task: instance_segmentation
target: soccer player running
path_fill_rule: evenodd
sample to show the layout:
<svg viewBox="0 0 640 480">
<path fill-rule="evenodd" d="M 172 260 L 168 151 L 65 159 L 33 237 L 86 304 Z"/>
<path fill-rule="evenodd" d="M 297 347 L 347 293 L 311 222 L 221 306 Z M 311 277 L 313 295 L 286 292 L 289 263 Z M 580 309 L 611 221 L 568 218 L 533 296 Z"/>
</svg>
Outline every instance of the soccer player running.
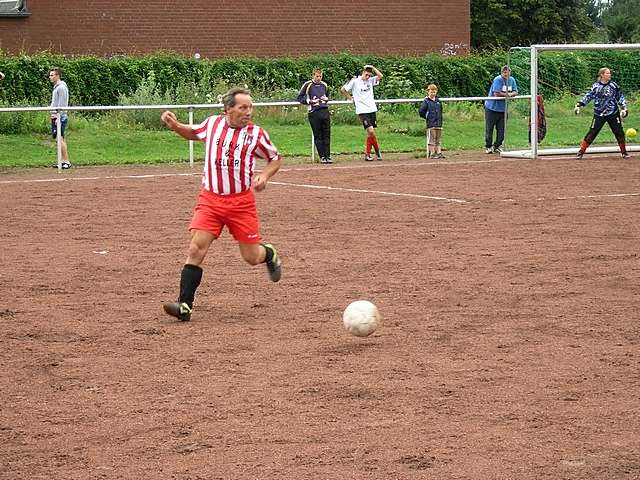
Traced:
<svg viewBox="0 0 640 480">
<path fill-rule="evenodd" d="M 377 126 L 376 117 L 377 107 L 374 98 L 374 86 L 377 86 L 383 77 L 382 73 L 372 65 L 365 65 L 360 76 L 354 77 L 346 84 L 341 89 L 342 94 L 350 101 L 355 102 L 356 113 L 359 117 L 367 133 L 365 151 L 365 161 L 372 161 L 371 151 L 372 147 L 375 151 L 377 160 L 382 160 L 379 146 L 375 131 Z"/>
<path fill-rule="evenodd" d="M 200 125 L 192 126 L 178 122 L 173 112 L 165 111 L 160 118 L 168 127 L 187 140 L 199 140 L 205 142 L 205 159 L 201 190 L 190 225 L 191 238 L 186 261 L 181 273 L 179 297 L 177 303 L 164 303 L 163 308 L 166 313 L 183 321 L 190 321 L 196 290 L 201 282 L 203 271 L 201 266 L 213 241 L 219 237 L 225 225 L 238 243 L 241 256 L 250 265 L 265 263 L 271 280 L 276 283 L 281 277 L 281 262 L 274 245 L 262 243 L 254 193 L 264 190 L 269 179 L 279 170 L 282 161 L 280 156 L 265 130 L 251 122 L 252 110 L 252 99 L 248 90 L 240 88 L 232 88 L 223 96 L 224 114 L 207 117 Z M 254 174 L 256 157 L 262 158 L 268 162 L 262 171 Z"/>
<path fill-rule="evenodd" d="M 628 112 L 625 98 L 620 88 L 615 82 L 611 81 L 611 72 L 609 68 L 604 67 L 599 70 L 598 75 L 598 80 L 575 106 L 574 111 L 576 115 L 580 113 L 580 109 L 594 99 L 594 113 L 590 128 L 581 143 L 576 158 L 581 159 L 589 146 L 596 138 L 605 123 L 608 123 L 618 143 L 622 157 L 626 159 L 630 157 L 626 149 L 625 136 L 621 119 L 627 116 Z M 622 107 L 621 111 L 619 105 Z"/>
</svg>

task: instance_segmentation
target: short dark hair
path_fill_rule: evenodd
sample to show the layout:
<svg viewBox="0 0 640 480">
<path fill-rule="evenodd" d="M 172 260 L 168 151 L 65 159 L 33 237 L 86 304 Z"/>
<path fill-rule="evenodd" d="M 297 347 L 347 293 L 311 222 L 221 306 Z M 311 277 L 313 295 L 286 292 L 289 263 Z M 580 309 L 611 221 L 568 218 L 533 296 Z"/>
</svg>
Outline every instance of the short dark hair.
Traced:
<svg viewBox="0 0 640 480">
<path fill-rule="evenodd" d="M 370 73 L 373 73 L 373 69 L 370 67 L 365 67 L 363 70 Z"/>
<path fill-rule="evenodd" d="M 239 94 L 251 95 L 250 90 L 240 87 L 233 87 L 222 96 L 222 102 L 225 110 L 232 107 L 236 105 L 236 96 Z"/>
<path fill-rule="evenodd" d="M 509 71 L 510 73 L 511 69 L 508 65 L 504 65 L 501 70 L 501 72 L 508 71 Z"/>
<path fill-rule="evenodd" d="M 62 72 L 60 68 L 58 67 L 52 67 L 50 70 L 50 72 L 54 72 L 60 77 L 62 77 Z"/>
</svg>

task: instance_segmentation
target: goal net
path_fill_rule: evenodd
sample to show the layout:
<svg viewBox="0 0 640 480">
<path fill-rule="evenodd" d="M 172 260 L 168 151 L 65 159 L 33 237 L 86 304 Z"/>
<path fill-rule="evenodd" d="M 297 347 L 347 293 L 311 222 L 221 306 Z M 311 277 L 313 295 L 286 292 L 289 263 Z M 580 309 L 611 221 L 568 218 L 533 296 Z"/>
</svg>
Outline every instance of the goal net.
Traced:
<svg viewBox="0 0 640 480">
<path fill-rule="evenodd" d="M 623 127 L 625 131 L 632 128 L 639 132 L 635 138 L 626 137 L 627 150 L 631 152 L 640 150 L 640 44 L 567 44 L 563 45 L 534 45 L 530 47 L 513 47 L 509 53 L 509 63 L 512 73 L 518 84 L 519 94 L 526 97 L 508 100 L 503 157 L 536 158 L 542 155 L 576 154 L 580 144 L 590 127 L 593 116 L 593 100 L 581 110 L 579 115 L 574 114 L 574 107 L 598 79 L 598 71 L 605 67 L 611 70 L 611 80 L 620 86 L 626 99 L 629 115 L 623 119 Z M 618 142 L 606 123 L 586 153 L 620 153 Z M 544 119 L 540 114 L 540 107 L 544 107 Z"/>
</svg>

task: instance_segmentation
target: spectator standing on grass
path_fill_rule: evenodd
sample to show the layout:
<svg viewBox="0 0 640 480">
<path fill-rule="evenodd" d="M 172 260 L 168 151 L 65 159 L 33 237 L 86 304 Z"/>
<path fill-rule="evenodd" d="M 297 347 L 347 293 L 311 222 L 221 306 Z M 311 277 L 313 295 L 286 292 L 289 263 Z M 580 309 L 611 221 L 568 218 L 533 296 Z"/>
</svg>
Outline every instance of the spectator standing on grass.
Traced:
<svg viewBox="0 0 640 480">
<path fill-rule="evenodd" d="M 485 100 L 485 150 L 487 154 L 502 152 L 502 144 L 504 140 L 506 108 L 506 100 L 492 100 Z M 501 74 L 495 77 L 492 82 L 488 95 L 490 97 L 501 97 L 508 98 L 516 96 L 518 91 L 516 79 L 511 76 L 511 68 L 506 65 L 501 68 Z M 496 133 L 495 142 L 493 139 L 493 132 L 495 128 Z"/>
<path fill-rule="evenodd" d="M 377 125 L 376 116 L 377 108 L 374 97 L 374 87 L 377 86 L 383 77 L 382 73 L 372 65 L 365 65 L 360 76 L 354 77 L 346 84 L 341 88 L 341 92 L 349 101 L 353 101 L 355 104 L 356 113 L 359 117 L 367 134 L 365 146 L 365 161 L 372 161 L 371 151 L 372 147 L 375 151 L 377 160 L 382 160 L 379 144 L 375 132 Z"/>
<path fill-rule="evenodd" d="M 443 113 L 442 104 L 437 95 L 438 89 L 434 83 L 427 86 L 427 96 L 423 101 L 419 109 L 419 115 L 426 120 L 428 152 L 428 157 L 434 159 L 441 159 L 445 158 L 441 151 L 441 143 L 443 120 Z"/>
<path fill-rule="evenodd" d="M 260 228 L 254 193 L 264 190 L 268 181 L 281 167 L 281 158 L 266 131 L 251 122 L 253 105 L 249 90 L 233 87 L 222 98 L 225 114 L 210 116 L 197 126 L 179 123 L 173 112 L 165 111 L 160 118 L 169 128 L 187 140 L 199 140 L 205 142 L 205 159 L 201 190 L 190 225 L 191 237 L 187 258 L 181 273 L 179 296 L 177 303 L 164 303 L 163 308 L 166 313 L 183 321 L 190 321 L 196 291 L 202 279 L 203 270 L 201 266 L 213 241 L 218 239 L 225 225 L 238 243 L 241 257 L 250 265 L 266 264 L 270 279 L 275 283 L 281 278 L 281 262 L 274 245 L 261 243 Z M 261 172 L 254 174 L 256 156 L 268 162 Z"/>
<path fill-rule="evenodd" d="M 66 82 L 61 79 L 61 70 L 55 66 L 49 72 L 49 79 L 53 85 L 52 98 L 50 107 L 56 110 L 51 110 L 51 133 L 53 138 L 57 140 L 57 118 L 60 117 L 60 137 L 62 161 L 61 165 L 63 169 L 68 169 L 72 167 L 69 159 L 67 146 L 65 138 L 65 133 L 68 122 L 67 110 L 59 110 L 69 106 L 69 90 Z M 57 168 L 59 164 L 52 165 Z"/>
<path fill-rule="evenodd" d="M 312 79 L 303 84 L 298 94 L 297 101 L 302 104 L 308 105 L 308 119 L 312 129 L 314 137 L 314 141 L 321 163 L 325 164 L 329 164 L 333 163 L 330 155 L 330 139 L 331 131 L 330 112 L 328 106 L 329 97 L 327 84 L 322 81 L 323 73 L 321 69 L 316 68 L 313 71 Z"/>
<path fill-rule="evenodd" d="M 581 143 L 576 158 L 582 158 L 589 145 L 594 141 L 605 123 L 608 123 L 618 143 L 622 157 L 626 159 L 630 157 L 626 149 L 625 135 L 623 129 L 622 118 L 626 117 L 628 113 L 625 97 L 620 88 L 615 82 L 611 81 L 611 72 L 609 68 L 603 67 L 598 71 L 598 80 L 575 106 L 574 111 L 576 115 L 580 113 L 580 108 L 586 106 L 592 99 L 594 103 L 594 113 L 590 128 Z"/>
</svg>

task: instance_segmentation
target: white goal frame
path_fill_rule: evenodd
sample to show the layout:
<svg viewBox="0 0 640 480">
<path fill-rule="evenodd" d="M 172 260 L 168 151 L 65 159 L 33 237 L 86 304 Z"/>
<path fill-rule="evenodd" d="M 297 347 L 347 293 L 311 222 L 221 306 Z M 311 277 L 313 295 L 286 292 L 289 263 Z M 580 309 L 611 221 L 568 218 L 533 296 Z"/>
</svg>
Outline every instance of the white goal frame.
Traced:
<svg viewBox="0 0 640 480">
<path fill-rule="evenodd" d="M 538 144 L 537 131 L 537 119 L 538 111 L 537 107 L 538 83 L 538 62 L 539 52 L 543 51 L 558 50 L 607 50 L 640 49 L 640 43 L 632 44 L 543 44 L 531 45 L 530 50 L 530 66 L 531 70 L 530 85 L 530 134 L 531 142 L 530 149 L 526 150 L 505 151 L 500 154 L 504 157 L 523 158 L 530 158 L 534 159 L 544 155 L 555 155 L 576 154 L 579 147 L 563 148 L 548 148 L 540 149 Z M 588 149 L 590 153 L 611 153 L 619 151 L 617 146 L 592 146 Z M 640 151 L 640 146 L 632 145 L 627 147 L 627 151 Z"/>
</svg>

